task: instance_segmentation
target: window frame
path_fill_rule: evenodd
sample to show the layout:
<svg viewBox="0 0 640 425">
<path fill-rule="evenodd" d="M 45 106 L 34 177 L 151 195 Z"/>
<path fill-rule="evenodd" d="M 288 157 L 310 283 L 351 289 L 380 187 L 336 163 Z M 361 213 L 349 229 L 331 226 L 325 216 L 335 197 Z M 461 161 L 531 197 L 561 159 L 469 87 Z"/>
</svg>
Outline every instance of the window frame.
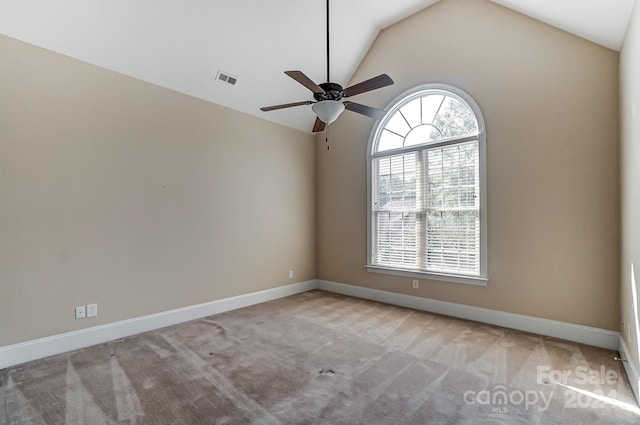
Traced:
<svg viewBox="0 0 640 425">
<path fill-rule="evenodd" d="M 486 159 L 486 129 L 483 115 L 478 104 L 469 94 L 457 87 L 447 84 L 437 83 L 421 84 L 412 88 L 399 95 L 386 106 L 387 113 L 383 119 L 376 121 L 370 133 L 367 148 L 367 263 L 365 267 L 367 271 L 376 273 L 481 286 L 486 286 L 488 282 L 487 206 Z M 373 218 L 372 191 L 373 183 L 372 168 L 373 159 L 405 153 L 414 152 L 467 142 L 473 140 L 478 140 L 479 184 L 480 260 L 480 270 L 479 275 L 452 274 L 396 268 L 373 263 Z M 477 119 L 478 129 L 478 135 L 439 140 L 429 144 L 413 145 L 406 147 L 379 152 L 375 152 L 381 134 L 387 123 L 400 108 L 412 101 L 428 94 L 444 94 L 463 101 L 469 106 Z"/>
</svg>

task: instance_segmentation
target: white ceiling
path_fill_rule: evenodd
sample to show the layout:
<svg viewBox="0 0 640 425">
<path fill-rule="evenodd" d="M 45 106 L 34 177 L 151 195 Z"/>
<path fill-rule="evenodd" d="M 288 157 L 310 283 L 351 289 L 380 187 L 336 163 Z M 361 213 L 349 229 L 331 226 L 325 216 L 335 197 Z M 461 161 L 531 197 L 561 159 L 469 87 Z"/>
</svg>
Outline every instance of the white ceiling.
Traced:
<svg viewBox="0 0 640 425">
<path fill-rule="evenodd" d="M 308 106 L 261 113 L 258 107 L 312 99 L 309 91 L 284 74 L 284 70 L 301 70 L 318 83 L 326 81 L 325 42 L 325 0 L 227 0 L 0 0 L 0 33 L 127 75 L 294 128 L 309 132 L 316 117 Z M 332 0 L 331 5 L 331 80 L 346 86 L 380 30 L 435 3 L 440 0 Z M 620 50 L 635 0 L 491 0 L 500 4 L 614 50 Z M 214 80 L 219 70 L 237 77 L 238 83 L 232 86 Z"/>
</svg>

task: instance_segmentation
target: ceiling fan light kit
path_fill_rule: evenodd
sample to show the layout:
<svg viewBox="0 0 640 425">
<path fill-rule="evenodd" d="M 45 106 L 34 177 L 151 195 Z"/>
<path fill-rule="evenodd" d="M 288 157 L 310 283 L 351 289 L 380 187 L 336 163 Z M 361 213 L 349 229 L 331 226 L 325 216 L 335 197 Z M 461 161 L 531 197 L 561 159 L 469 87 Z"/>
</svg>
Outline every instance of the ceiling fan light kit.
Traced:
<svg viewBox="0 0 640 425">
<path fill-rule="evenodd" d="M 326 124 L 334 122 L 345 109 L 345 105 L 339 101 L 333 100 L 323 100 L 312 105 L 312 109 L 319 119 Z"/>
<path fill-rule="evenodd" d="M 311 91 L 315 101 L 304 101 L 259 108 L 263 111 L 267 111 L 312 104 L 312 110 L 317 116 L 312 132 L 317 132 L 325 129 L 325 125 L 334 122 L 345 109 L 380 120 L 385 115 L 386 111 L 349 101 L 341 102 L 342 99 L 390 85 L 394 83 L 388 75 L 382 74 L 344 89 L 340 84 L 330 82 L 329 21 L 329 0 L 327 0 L 326 5 L 327 82 L 318 85 L 301 71 L 284 71 L 287 75 Z"/>
</svg>

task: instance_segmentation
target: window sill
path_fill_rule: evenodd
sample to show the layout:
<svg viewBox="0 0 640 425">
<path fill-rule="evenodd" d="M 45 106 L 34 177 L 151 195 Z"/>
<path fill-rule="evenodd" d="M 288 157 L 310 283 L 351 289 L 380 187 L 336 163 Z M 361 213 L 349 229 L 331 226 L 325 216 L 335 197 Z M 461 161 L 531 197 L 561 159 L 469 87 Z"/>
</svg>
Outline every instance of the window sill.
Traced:
<svg viewBox="0 0 640 425">
<path fill-rule="evenodd" d="M 453 275 L 434 273 L 392 268 L 374 265 L 366 265 L 365 267 L 368 272 L 416 278 L 421 279 L 435 280 L 463 284 L 479 286 L 487 286 L 488 282 L 488 278 L 457 275 Z"/>
</svg>

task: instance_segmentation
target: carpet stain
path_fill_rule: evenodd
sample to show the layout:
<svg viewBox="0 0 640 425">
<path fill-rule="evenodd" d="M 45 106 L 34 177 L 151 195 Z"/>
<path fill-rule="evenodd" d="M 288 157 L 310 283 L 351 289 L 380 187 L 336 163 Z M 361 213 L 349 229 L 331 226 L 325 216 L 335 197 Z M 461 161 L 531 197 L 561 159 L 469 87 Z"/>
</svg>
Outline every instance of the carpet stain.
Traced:
<svg viewBox="0 0 640 425">
<path fill-rule="evenodd" d="M 237 407 L 249 416 L 254 418 L 259 424 L 273 424 L 277 425 L 281 422 L 272 415 L 254 400 L 236 388 L 232 382 L 216 369 L 207 363 L 193 351 L 180 341 L 168 335 L 163 336 L 176 350 L 178 354 L 193 370 L 198 376 L 203 378 L 215 387 Z"/>
</svg>

